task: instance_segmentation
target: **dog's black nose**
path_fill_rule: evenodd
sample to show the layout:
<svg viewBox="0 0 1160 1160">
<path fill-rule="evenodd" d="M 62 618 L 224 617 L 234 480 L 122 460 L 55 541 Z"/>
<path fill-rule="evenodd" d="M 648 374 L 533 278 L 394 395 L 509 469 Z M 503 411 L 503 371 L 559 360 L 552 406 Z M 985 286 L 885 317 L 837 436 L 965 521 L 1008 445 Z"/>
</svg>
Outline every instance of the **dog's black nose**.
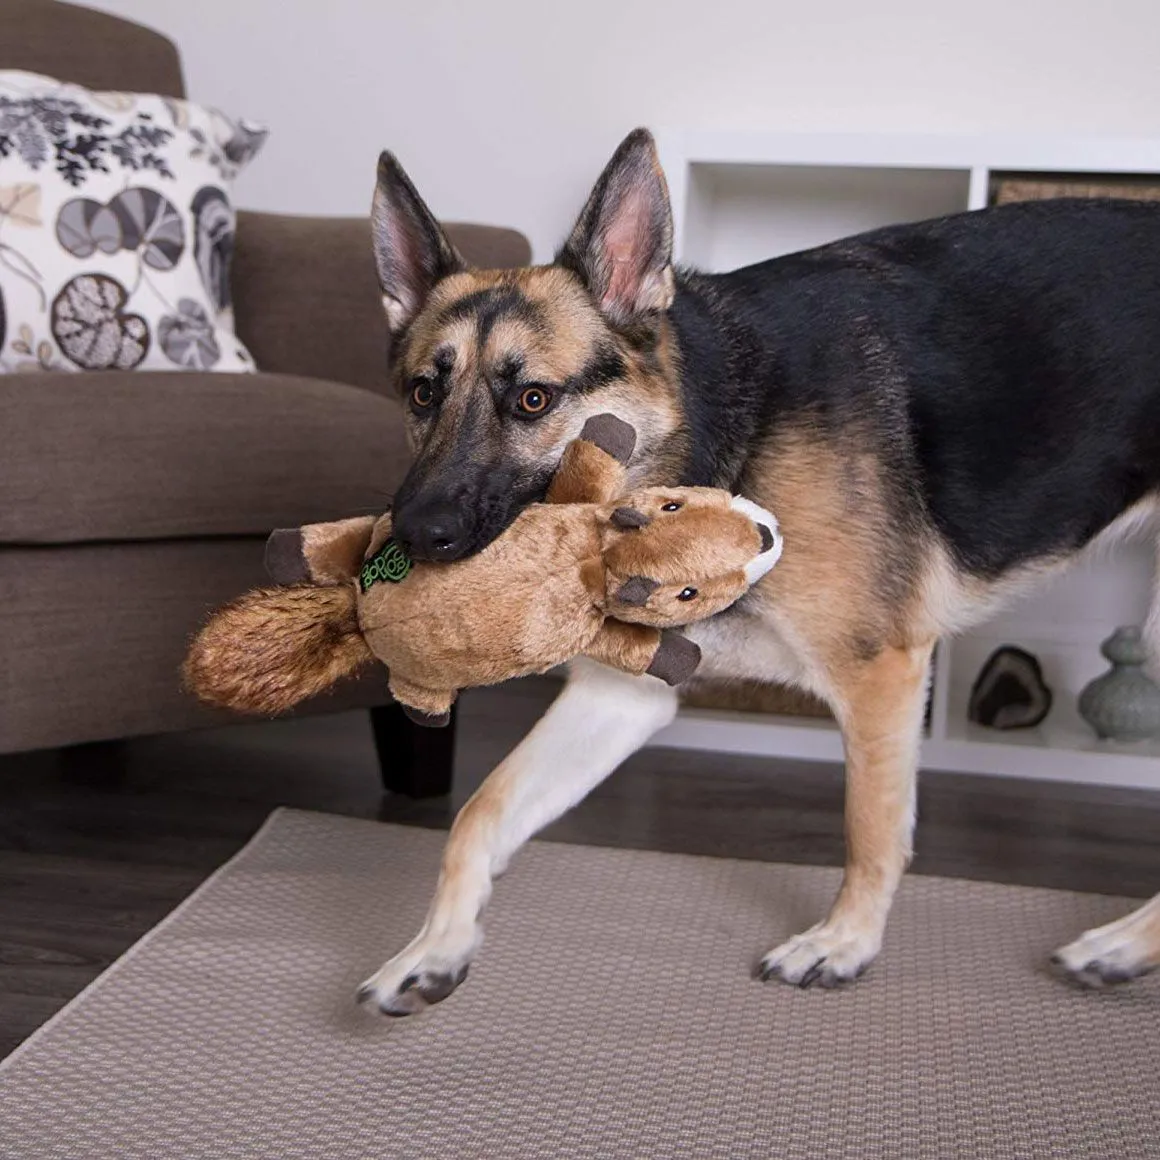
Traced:
<svg viewBox="0 0 1160 1160">
<path fill-rule="evenodd" d="M 761 539 L 761 550 L 763 554 L 773 548 L 774 544 L 774 536 L 770 529 L 764 524 L 759 524 L 758 527 Z"/>
<path fill-rule="evenodd" d="M 439 561 L 455 560 L 463 555 L 467 544 L 467 527 L 460 511 L 448 504 L 436 504 L 418 509 L 408 509 L 396 514 L 393 529 L 395 537 L 404 543 L 413 558 Z"/>
</svg>

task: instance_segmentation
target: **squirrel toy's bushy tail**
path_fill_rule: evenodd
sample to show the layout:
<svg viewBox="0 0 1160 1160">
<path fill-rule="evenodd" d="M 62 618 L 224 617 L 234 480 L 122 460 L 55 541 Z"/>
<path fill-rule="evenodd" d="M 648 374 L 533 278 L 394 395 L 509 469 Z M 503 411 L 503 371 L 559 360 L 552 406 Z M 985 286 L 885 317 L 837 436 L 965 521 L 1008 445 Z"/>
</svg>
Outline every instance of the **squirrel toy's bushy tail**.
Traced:
<svg viewBox="0 0 1160 1160">
<path fill-rule="evenodd" d="M 276 715 L 325 690 L 374 659 L 359 629 L 353 586 L 327 587 L 303 585 L 251 591 L 217 611 L 193 639 L 182 670 L 185 687 L 208 704 L 250 714 Z"/>
</svg>

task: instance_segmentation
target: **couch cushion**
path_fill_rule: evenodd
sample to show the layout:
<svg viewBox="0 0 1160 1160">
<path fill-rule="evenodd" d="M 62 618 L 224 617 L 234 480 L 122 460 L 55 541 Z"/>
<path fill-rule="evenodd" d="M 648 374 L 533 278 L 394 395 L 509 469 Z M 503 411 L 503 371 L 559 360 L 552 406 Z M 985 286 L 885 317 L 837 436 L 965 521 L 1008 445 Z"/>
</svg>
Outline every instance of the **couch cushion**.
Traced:
<svg viewBox="0 0 1160 1160">
<path fill-rule="evenodd" d="M 90 375 L 38 374 L 0 376 L 0 543 L 38 544 L 260 534 L 277 527 L 384 509 L 408 462 L 398 404 L 360 388 L 286 375 L 212 375 L 110 372 Z"/>
</svg>

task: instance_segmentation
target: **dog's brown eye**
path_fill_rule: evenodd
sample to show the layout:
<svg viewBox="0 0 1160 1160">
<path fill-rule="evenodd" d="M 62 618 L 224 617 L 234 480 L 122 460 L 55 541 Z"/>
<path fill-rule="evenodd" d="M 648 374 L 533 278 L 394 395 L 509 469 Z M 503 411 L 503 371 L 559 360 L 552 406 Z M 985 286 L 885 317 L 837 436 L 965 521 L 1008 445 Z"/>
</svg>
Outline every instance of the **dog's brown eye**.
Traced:
<svg viewBox="0 0 1160 1160">
<path fill-rule="evenodd" d="M 698 590 L 693 587 L 686 587 L 678 594 L 677 599 L 685 602 L 693 600 L 698 594 Z"/>
<path fill-rule="evenodd" d="M 425 410 L 433 404 L 435 395 L 432 385 L 426 381 L 419 381 L 413 388 L 411 394 L 411 401 L 414 407 Z"/>
<path fill-rule="evenodd" d="M 674 512 L 681 509 L 682 505 L 680 502 L 673 501 L 663 505 L 661 510 L 665 512 Z"/>
<path fill-rule="evenodd" d="M 520 411 L 526 414 L 531 415 L 542 413 L 548 406 L 551 400 L 551 394 L 543 388 L 531 387 L 524 390 L 519 397 L 518 404 Z"/>
</svg>

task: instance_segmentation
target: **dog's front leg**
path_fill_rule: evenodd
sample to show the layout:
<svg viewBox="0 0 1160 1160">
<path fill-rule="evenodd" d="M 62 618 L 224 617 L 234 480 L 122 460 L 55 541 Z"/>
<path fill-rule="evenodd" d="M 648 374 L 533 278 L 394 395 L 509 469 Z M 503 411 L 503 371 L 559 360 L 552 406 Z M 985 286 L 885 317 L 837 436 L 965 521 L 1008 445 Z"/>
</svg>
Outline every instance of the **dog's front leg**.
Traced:
<svg viewBox="0 0 1160 1160">
<path fill-rule="evenodd" d="M 827 919 L 771 951 L 760 963 L 760 976 L 767 979 L 776 977 L 793 984 L 835 986 L 856 978 L 878 954 L 892 898 L 911 855 L 918 755 L 933 642 L 913 649 L 886 649 L 871 661 L 835 665 L 829 674 L 833 688 L 832 703 L 842 728 L 847 761 L 845 818 L 847 849 L 846 867 L 842 887 Z"/>
<path fill-rule="evenodd" d="M 585 660 L 576 661 L 564 690 L 523 742 L 489 776 L 457 816 L 448 838 L 436 891 L 425 923 L 416 938 L 361 986 L 359 1000 L 373 1000 L 386 1015 L 410 1015 L 448 996 L 462 981 L 481 940 L 480 914 L 489 896 L 493 878 L 502 872 L 511 856 L 532 835 L 568 810 L 675 716 L 677 693 L 657 678 L 629 676 Z"/>
</svg>

